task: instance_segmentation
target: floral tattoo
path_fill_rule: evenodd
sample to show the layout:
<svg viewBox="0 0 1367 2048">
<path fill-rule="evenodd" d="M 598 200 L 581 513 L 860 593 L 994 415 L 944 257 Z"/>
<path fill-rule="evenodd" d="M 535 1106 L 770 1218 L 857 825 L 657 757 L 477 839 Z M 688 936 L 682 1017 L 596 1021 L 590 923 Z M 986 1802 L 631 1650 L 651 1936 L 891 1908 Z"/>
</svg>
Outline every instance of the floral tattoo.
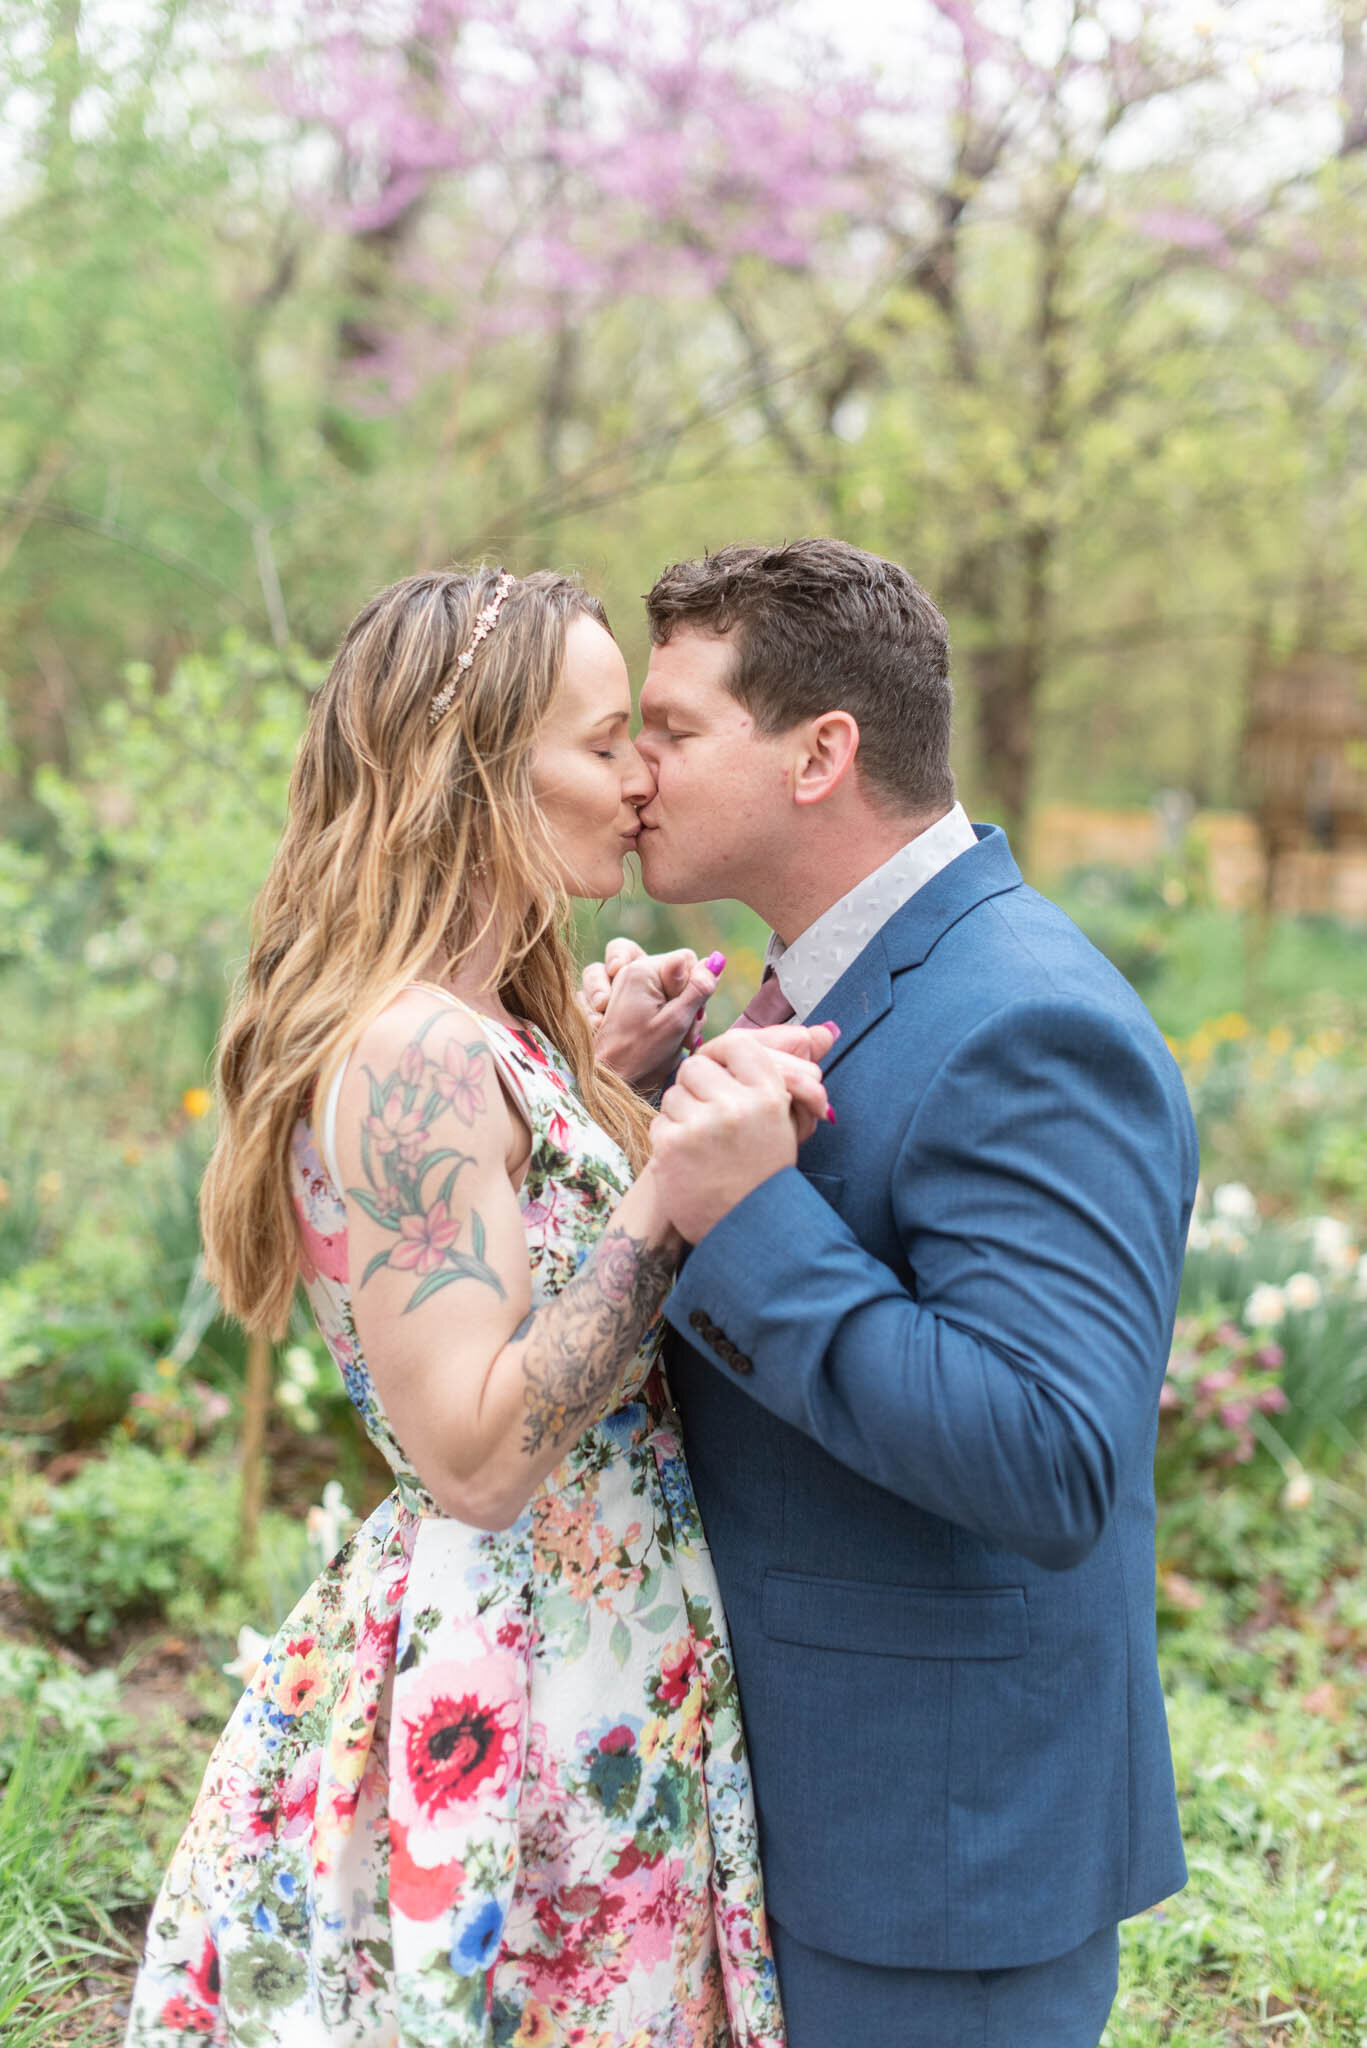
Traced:
<svg viewBox="0 0 1367 2048">
<path fill-rule="evenodd" d="M 575 1439 L 602 1414 L 616 1386 L 623 1363 L 632 1355 L 655 1317 L 674 1277 L 676 1255 L 633 1236 L 620 1227 L 609 1226 L 574 1277 L 552 1301 L 531 1319 L 523 1362 L 525 1417 L 522 1449 L 529 1456 Z"/>
<path fill-rule="evenodd" d="M 457 1244 L 465 1229 L 464 1219 L 451 1213 L 451 1197 L 459 1172 L 475 1158 L 452 1145 L 436 1143 L 435 1125 L 449 1114 L 468 1129 L 484 1108 L 493 1065 L 487 1046 L 477 1040 L 466 1045 L 450 1040 L 435 1058 L 422 1042 L 444 1011 L 429 1017 L 387 1078 L 381 1079 L 367 1066 L 371 1104 L 362 1126 L 362 1167 L 367 1185 L 346 1190 L 369 1217 L 397 1240 L 369 1261 L 359 1283 L 363 1286 L 382 1267 L 419 1276 L 404 1313 L 416 1308 L 438 1290 L 464 1278 L 480 1280 L 503 1298 L 505 1290 L 496 1271 L 484 1259 L 485 1229 L 477 1212 L 469 1216 L 468 1249 Z"/>
</svg>

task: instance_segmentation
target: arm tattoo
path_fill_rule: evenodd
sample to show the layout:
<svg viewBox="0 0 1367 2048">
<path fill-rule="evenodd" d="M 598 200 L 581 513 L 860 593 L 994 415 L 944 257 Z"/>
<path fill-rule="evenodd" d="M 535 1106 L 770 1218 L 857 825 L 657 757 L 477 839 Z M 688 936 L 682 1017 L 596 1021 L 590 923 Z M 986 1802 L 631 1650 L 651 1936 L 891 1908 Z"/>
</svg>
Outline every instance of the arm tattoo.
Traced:
<svg viewBox="0 0 1367 2048">
<path fill-rule="evenodd" d="M 403 1312 L 412 1311 L 438 1290 L 464 1278 L 479 1280 L 503 1298 L 505 1291 L 497 1273 L 484 1259 L 485 1229 L 479 1214 L 470 1212 L 468 1249 L 457 1244 L 465 1229 L 465 1218 L 451 1213 L 451 1195 L 460 1171 L 475 1159 L 454 1145 L 438 1143 L 437 1124 L 449 1131 L 452 1119 L 469 1129 L 484 1108 L 492 1058 L 485 1043 L 448 1041 L 437 1058 L 422 1043 L 432 1025 L 450 1012 L 434 1012 L 403 1051 L 396 1068 L 382 1080 L 367 1066 L 371 1106 L 362 1126 L 362 1165 L 366 1185 L 346 1190 L 368 1217 L 397 1240 L 369 1261 L 359 1283 L 363 1287 L 381 1267 L 413 1274 L 417 1282 Z"/>
<path fill-rule="evenodd" d="M 522 1364 L 526 1413 L 522 1450 L 529 1456 L 573 1441 L 602 1414 L 622 1371 L 655 1317 L 674 1277 L 675 1255 L 610 1225 L 571 1281 L 534 1316 Z"/>
</svg>

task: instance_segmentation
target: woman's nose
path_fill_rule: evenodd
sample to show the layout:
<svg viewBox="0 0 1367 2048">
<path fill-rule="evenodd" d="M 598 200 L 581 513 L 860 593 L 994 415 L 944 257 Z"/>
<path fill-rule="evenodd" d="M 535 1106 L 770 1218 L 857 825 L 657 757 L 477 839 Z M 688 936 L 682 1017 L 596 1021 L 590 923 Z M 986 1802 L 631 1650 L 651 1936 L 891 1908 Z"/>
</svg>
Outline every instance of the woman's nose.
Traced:
<svg viewBox="0 0 1367 2048">
<path fill-rule="evenodd" d="M 627 764 L 623 779 L 623 799 L 636 806 L 646 804 L 655 794 L 656 780 L 651 766 L 634 742 L 631 746 L 631 757 Z"/>
</svg>

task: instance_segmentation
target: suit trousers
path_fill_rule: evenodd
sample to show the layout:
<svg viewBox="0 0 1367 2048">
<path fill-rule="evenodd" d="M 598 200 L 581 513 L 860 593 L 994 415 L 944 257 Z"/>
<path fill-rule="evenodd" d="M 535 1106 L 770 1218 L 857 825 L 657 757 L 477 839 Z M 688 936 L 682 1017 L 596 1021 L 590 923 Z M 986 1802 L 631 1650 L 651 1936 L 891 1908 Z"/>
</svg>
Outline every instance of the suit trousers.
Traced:
<svg viewBox="0 0 1367 2048">
<path fill-rule="evenodd" d="M 770 1925 L 787 2027 L 787 2048 L 1097 2048 L 1115 1997 L 1118 1974 L 1118 1928 L 1107 1925 L 1071 1952 L 1036 1965 L 987 1971 L 929 1971 L 872 1966 L 806 1947 L 771 1918 Z"/>
</svg>

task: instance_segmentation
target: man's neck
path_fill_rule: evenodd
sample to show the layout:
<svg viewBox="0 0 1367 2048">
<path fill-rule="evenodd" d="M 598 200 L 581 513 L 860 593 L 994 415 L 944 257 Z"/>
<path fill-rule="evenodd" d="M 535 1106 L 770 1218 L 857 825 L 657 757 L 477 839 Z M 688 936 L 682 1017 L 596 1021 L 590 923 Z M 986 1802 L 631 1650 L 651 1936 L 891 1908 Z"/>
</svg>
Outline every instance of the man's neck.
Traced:
<svg viewBox="0 0 1367 2048">
<path fill-rule="evenodd" d="M 766 921 L 786 948 L 826 912 L 906 846 L 946 815 L 952 806 L 946 806 L 942 812 L 897 820 L 866 812 L 851 831 L 815 837 L 793 856 L 771 889 L 765 891 L 766 901 L 752 900 L 751 907 Z"/>
</svg>

